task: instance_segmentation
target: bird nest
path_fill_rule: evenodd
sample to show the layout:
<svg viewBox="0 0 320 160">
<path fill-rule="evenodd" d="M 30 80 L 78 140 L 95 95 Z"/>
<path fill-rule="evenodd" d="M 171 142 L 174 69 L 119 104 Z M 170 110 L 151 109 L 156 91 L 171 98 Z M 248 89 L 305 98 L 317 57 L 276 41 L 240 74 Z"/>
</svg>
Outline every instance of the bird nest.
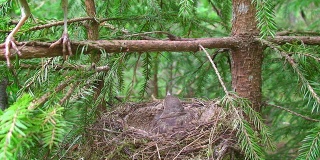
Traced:
<svg viewBox="0 0 320 160">
<path fill-rule="evenodd" d="M 161 133 L 153 131 L 156 118 L 163 109 L 163 105 L 162 101 L 143 103 L 128 103 L 120 105 L 113 110 L 103 114 L 99 120 L 88 129 L 88 135 L 91 135 L 92 141 L 90 157 L 92 159 L 169 159 L 222 159 L 240 153 L 236 144 L 235 133 L 231 128 L 230 118 L 223 108 L 218 105 L 216 101 L 203 101 L 196 99 L 190 99 L 181 103 L 186 112 L 193 114 L 182 126 L 177 127 L 173 126 L 169 126 L 171 130 Z"/>
</svg>

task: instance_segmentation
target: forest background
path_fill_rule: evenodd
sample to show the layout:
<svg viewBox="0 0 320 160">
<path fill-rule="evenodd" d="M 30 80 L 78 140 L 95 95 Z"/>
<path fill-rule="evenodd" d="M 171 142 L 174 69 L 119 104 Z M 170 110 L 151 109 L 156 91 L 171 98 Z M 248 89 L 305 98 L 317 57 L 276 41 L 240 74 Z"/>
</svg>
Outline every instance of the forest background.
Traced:
<svg viewBox="0 0 320 160">
<path fill-rule="evenodd" d="M 14 126 L 14 129 L 7 127 L 1 128 L 0 157 L 17 157 L 22 156 L 39 158 L 46 153 L 54 154 L 60 144 L 70 142 L 83 133 L 88 125 L 92 124 L 102 112 L 120 102 L 136 102 L 165 97 L 167 90 L 181 98 L 223 99 L 232 95 L 238 95 L 251 101 L 250 107 L 259 115 L 256 121 L 249 117 L 257 114 L 246 113 L 252 123 L 250 127 L 264 135 L 270 132 L 273 143 L 277 149 L 273 151 L 266 149 L 264 145 L 250 146 L 250 140 L 245 140 L 248 144 L 239 144 L 253 149 L 244 153 L 248 159 L 259 159 L 263 156 L 267 159 L 318 159 L 320 154 L 320 130 L 319 121 L 320 87 L 319 83 L 320 59 L 319 50 L 320 0 L 275 0 L 197 0 L 164 1 L 160 0 L 138 0 L 92 1 L 69 0 L 68 11 L 68 29 L 74 53 L 67 61 L 63 61 L 60 48 L 49 53 L 43 54 L 47 43 L 59 39 L 63 29 L 61 21 L 64 17 L 59 0 L 33 0 L 29 2 L 32 15 L 16 36 L 18 42 L 35 41 L 40 43 L 22 44 L 22 53 L 33 53 L 28 55 L 24 54 L 19 58 L 13 58 L 14 72 L 8 70 L 2 49 L 0 53 L 0 66 L 1 78 L 9 77 L 9 85 L 6 90 L 9 97 L 10 108 L 1 113 L 1 126 Z M 15 1 L 7 0 L 0 0 L 0 36 L 3 41 L 20 18 L 19 4 Z M 256 122 L 262 120 L 269 128 L 257 129 Z M 205 53 L 209 53 L 217 68 L 215 71 Z M 12 135 L 10 144 L 8 144 L 8 132 Z M 93 42 L 87 40 L 107 40 Z M 31 114 L 35 119 L 27 119 Z M 41 137 L 33 136 L 41 132 Z M 260 149 L 266 151 L 259 155 Z M 36 147 L 35 142 L 43 147 Z M 85 139 L 77 143 L 85 143 Z M 15 150 L 20 151 L 13 155 Z M 202 46 L 207 49 L 203 51 Z"/>
</svg>

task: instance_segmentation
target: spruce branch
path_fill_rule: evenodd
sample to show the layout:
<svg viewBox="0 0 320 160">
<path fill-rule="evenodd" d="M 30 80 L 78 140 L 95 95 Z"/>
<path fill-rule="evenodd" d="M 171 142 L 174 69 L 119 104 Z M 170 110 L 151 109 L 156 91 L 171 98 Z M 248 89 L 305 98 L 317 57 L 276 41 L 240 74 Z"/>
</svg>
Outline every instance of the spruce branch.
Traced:
<svg viewBox="0 0 320 160">
<path fill-rule="evenodd" d="M 192 14 L 193 6 L 193 2 L 194 4 L 193 0 L 180 0 L 179 6 L 180 6 L 178 15 L 181 17 L 183 17 L 184 20 L 189 19 Z"/>
<path fill-rule="evenodd" d="M 214 1 L 208 0 L 210 5 L 211 5 L 213 9 L 222 20 L 222 14 L 220 9 L 218 9 L 218 7 L 212 2 Z"/>
<path fill-rule="evenodd" d="M 316 122 L 320 122 L 320 120 L 314 119 L 303 115 L 293 111 L 281 106 L 268 103 L 265 104 L 273 107 L 279 108 L 288 112 L 292 114 L 305 119 L 311 121 Z"/>
<path fill-rule="evenodd" d="M 260 34 L 262 39 L 268 36 L 274 37 L 276 34 L 277 27 L 274 19 L 275 15 L 273 10 L 274 8 L 271 1 L 269 0 L 252 0 L 252 3 L 254 3 L 256 7 L 257 11 L 256 16 L 257 21 L 258 19 L 258 23 L 257 27 L 260 29 L 261 33 Z"/>
<path fill-rule="evenodd" d="M 0 116 L 0 126 L 1 130 L 0 135 L 0 159 L 16 159 L 22 148 L 29 145 L 30 138 L 30 134 L 38 129 L 34 128 L 30 129 L 35 122 L 29 118 L 30 112 L 27 108 L 32 100 L 31 96 L 27 94 L 24 94 Z"/>
<path fill-rule="evenodd" d="M 144 16 L 135 16 L 137 17 L 123 18 L 114 17 L 112 18 L 101 18 L 101 19 L 94 17 L 83 17 L 71 19 L 68 20 L 67 23 L 68 24 L 80 22 L 87 21 L 94 21 L 100 24 L 102 24 L 106 22 L 106 21 L 119 20 L 130 20 L 139 19 L 143 19 L 146 17 Z M 28 29 L 23 32 L 31 31 L 35 31 L 43 29 L 50 28 L 56 26 L 62 26 L 64 25 L 64 21 L 57 21 L 52 23 L 41 25 L 35 26 Z M 1 34 L 1 32 L 6 33 L 10 33 L 11 31 L 11 30 L 9 31 L 0 31 Z"/>
<path fill-rule="evenodd" d="M 33 110 L 39 106 L 45 103 L 49 98 L 52 94 L 52 93 L 61 91 L 62 90 L 69 85 L 70 85 L 70 82 L 75 79 L 74 75 L 73 77 L 69 77 L 66 81 L 64 81 L 57 86 L 54 90 L 54 92 L 49 92 L 45 94 L 37 100 L 31 103 L 31 104 L 28 108 L 29 110 Z"/>
<path fill-rule="evenodd" d="M 145 93 L 149 86 L 148 85 L 148 81 L 150 80 L 151 76 L 152 61 L 152 57 L 151 57 L 150 53 L 148 53 L 144 55 L 143 62 L 143 71 L 144 81 L 139 93 L 142 99 L 144 97 L 144 93 Z"/>
<path fill-rule="evenodd" d="M 247 160 L 248 159 L 257 160 L 264 159 L 264 152 L 262 148 L 258 143 L 262 141 L 252 128 L 250 124 L 246 119 L 245 121 L 245 115 L 244 117 L 243 112 L 239 107 L 244 104 L 242 104 L 242 99 L 238 97 L 235 97 L 227 95 L 221 99 L 221 105 L 226 107 L 234 118 L 232 122 L 233 124 L 233 129 L 237 131 L 237 134 L 236 134 L 239 145 L 241 149 L 244 153 Z M 249 107 L 251 106 L 246 106 Z"/>
<path fill-rule="evenodd" d="M 226 87 L 224 82 L 223 81 L 221 76 L 216 66 L 211 58 L 209 54 L 204 47 L 200 44 L 199 47 L 202 48 L 200 49 L 204 51 L 207 57 L 212 65 L 212 68 L 213 66 L 215 72 L 218 77 L 220 83 L 223 88 L 224 91 L 226 95 L 229 95 L 229 93 Z"/>
<path fill-rule="evenodd" d="M 4 1 L 1 1 L 0 4 L 0 15 L 2 16 L 4 16 L 9 13 L 8 12 L 12 11 L 9 9 L 12 8 L 13 2 L 13 0 L 8 0 Z"/>
<path fill-rule="evenodd" d="M 138 62 L 140 61 L 142 54 L 138 54 L 138 57 L 133 69 L 133 74 L 131 79 L 132 79 L 129 86 L 128 85 L 128 90 L 126 95 L 126 99 L 131 95 L 132 95 L 134 87 L 135 83 L 136 85 L 137 79 L 137 72 L 139 64 Z"/>
<path fill-rule="evenodd" d="M 52 67 L 53 68 L 56 70 L 68 70 L 83 71 L 87 71 L 102 72 L 106 72 L 110 70 L 110 67 L 107 65 L 102 66 L 88 65 L 81 65 L 73 64 L 66 62 L 62 65 L 63 64 L 53 64 Z M 42 67 L 46 67 L 46 65 L 35 65 L 23 63 L 20 63 L 19 67 L 23 69 L 36 69 Z"/>
<path fill-rule="evenodd" d="M 319 62 L 320 62 L 320 58 L 313 55 L 309 53 L 295 52 L 288 52 L 288 54 L 297 54 L 303 56 L 309 57 Z"/>
<path fill-rule="evenodd" d="M 26 85 L 25 84 L 23 88 L 25 88 L 20 90 L 23 91 L 23 90 L 28 88 L 33 84 L 34 84 L 37 79 L 42 81 L 39 82 L 41 82 L 47 79 L 48 74 L 46 74 L 42 73 L 48 69 L 46 68 L 50 66 L 48 65 L 53 61 L 53 57 L 52 57 L 48 59 L 47 59 L 44 64 L 43 64 L 40 66 L 38 67 L 43 69 L 39 69 L 34 75 L 33 78 L 29 81 L 28 82 Z"/>
<path fill-rule="evenodd" d="M 220 18 L 222 22 L 221 24 L 229 33 L 230 27 L 230 22 L 232 10 L 232 1 L 230 0 L 208 0 L 211 5 L 213 9 L 217 14 Z"/>
<path fill-rule="evenodd" d="M 60 144 L 64 138 L 65 134 L 69 131 L 68 126 L 70 126 L 66 120 L 65 121 L 62 115 L 63 115 L 64 108 L 58 105 L 59 106 L 55 106 L 51 107 L 40 115 L 44 120 L 43 119 L 42 127 L 42 133 L 43 139 L 42 137 L 43 143 L 44 141 L 43 147 L 48 147 L 51 151 L 54 146 L 58 146 L 59 142 Z"/>
<path fill-rule="evenodd" d="M 181 39 L 181 37 L 179 37 L 171 33 L 163 31 L 151 31 L 153 32 L 148 32 L 140 33 L 132 34 L 124 36 L 125 37 L 139 36 L 143 36 L 151 34 L 162 34 L 166 35 L 169 39 L 169 40 L 173 41 L 177 40 L 179 41 L 186 40 L 184 41 L 189 40 L 195 40 L 193 39 Z M 156 38 L 151 38 L 153 39 L 154 39 Z M 148 37 L 150 38 L 152 37 Z"/>
<path fill-rule="evenodd" d="M 273 144 L 272 145 L 271 134 L 268 128 L 263 122 L 263 120 L 260 114 L 254 110 L 251 106 L 251 102 L 246 99 L 242 99 L 239 97 L 238 99 L 237 97 L 238 103 L 238 104 L 242 109 L 248 117 L 250 121 L 248 122 L 253 123 L 253 125 L 257 131 L 260 131 L 262 142 L 262 144 L 266 145 L 267 148 L 272 150 L 276 149 L 275 148 Z"/>
<path fill-rule="evenodd" d="M 296 31 L 288 30 L 290 31 L 285 31 L 277 32 L 276 35 L 279 36 L 295 35 L 306 35 L 315 36 L 319 36 L 320 34 L 319 32 L 309 31 Z"/>
<path fill-rule="evenodd" d="M 218 77 L 220 83 L 224 90 L 226 94 L 221 103 L 223 105 L 230 109 L 228 110 L 233 110 L 233 114 L 235 115 L 235 120 L 233 121 L 233 125 L 237 131 L 237 135 L 239 143 L 242 149 L 245 153 L 247 159 L 260 159 L 264 157 L 264 153 L 259 143 L 261 142 L 273 151 L 274 147 L 271 140 L 271 135 L 267 127 L 263 122 L 261 117 L 258 112 L 255 112 L 251 107 L 251 103 L 247 100 L 238 96 L 235 94 L 228 92 L 228 91 L 224 83 L 216 66 L 212 60 L 209 54 L 203 46 L 199 44 L 199 46 L 205 53 L 215 71 L 215 72 Z M 252 123 L 254 128 L 255 128 L 260 132 L 262 139 L 257 136 L 249 123 Z M 250 121 L 248 122 L 243 114 L 244 111 Z"/>
<path fill-rule="evenodd" d="M 88 48 L 86 53 L 93 53 L 90 51 L 96 51 L 99 53 L 121 53 L 125 52 L 129 53 L 138 52 L 154 52 L 161 51 L 184 52 L 195 52 L 199 51 L 199 44 L 206 48 L 212 49 L 215 48 L 232 48 L 236 47 L 241 39 L 234 37 L 225 37 L 223 38 L 193 38 L 185 40 L 185 38 L 178 39 L 173 41 L 169 40 L 108 40 L 86 41 L 72 41 L 71 45 L 73 49 L 72 52 L 76 53 L 78 48 L 84 47 Z M 48 47 L 53 43 L 43 42 L 21 42 L 16 44 L 17 45 L 22 55 L 18 57 L 21 59 L 27 59 L 62 56 L 61 55 L 62 46 L 58 46 L 54 48 L 48 49 Z M 302 43 L 308 45 L 320 45 L 320 37 L 294 36 L 296 37 L 284 36 L 276 36 L 278 37 L 267 39 L 270 41 L 277 44 L 294 43 L 300 44 Z M 2 61 L 6 60 L 5 57 L 5 51 L 4 53 L 5 44 L 0 44 L 0 60 Z M 14 54 L 11 54 L 10 58 L 14 59 L 18 55 Z M 258 42 L 260 42 L 259 38 L 254 39 Z"/>
<path fill-rule="evenodd" d="M 318 127 L 315 128 L 308 132 L 310 133 L 304 138 L 305 139 L 301 142 L 303 143 L 301 147 L 299 149 L 299 156 L 295 159 L 300 160 L 318 160 L 320 156 L 320 128 Z"/>
<path fill-rule="evenodd" d="M 312 108 L 312 112 L 317 111 L 319 111 L 320 101 L 320 97 L 316 92 L 308 80 L 304 75 L 300 69 L 299 69 L 298 65 L 292 57 L 290 56 L 278 46 L 274 44 L 271 42 L 261 39 L 261 42 L 279 53 L 282 57 L 286 59 L 297 74 L 299 78 L 303 84 L 303 87 L 305 87 L 310 95 L 315 101 Z M 310 98 L 309 101 L 310 103 Z"/>
<path fill-rule="evenodd" d="M 73 83 L 70 85 L 70 89 L 68 90 L 66 94 L 59 102 L 60 106 L 61 105 L 67 100 L 70 98 L 76 87 L 78 87 L 78 86 L 80 82 L 79 81 L 75 83 Z"/>
</svg>

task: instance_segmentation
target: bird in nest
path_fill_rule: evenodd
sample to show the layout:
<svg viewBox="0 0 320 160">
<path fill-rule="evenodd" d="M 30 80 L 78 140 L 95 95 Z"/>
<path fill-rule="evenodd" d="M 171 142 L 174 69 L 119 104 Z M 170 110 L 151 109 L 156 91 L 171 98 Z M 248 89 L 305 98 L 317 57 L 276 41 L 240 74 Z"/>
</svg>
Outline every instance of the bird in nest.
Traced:
<svg viewBox="0 0 320 160">
<path fill-rule="evenodd" d="M 165 97 L 163 104 L 163 111 L 157 115 L 156 115 L 154 119 L 154 123 L 152 128 L 152 132 L 157 133 L 165 133 L 174 132 L 175 130 L 183 128 L 188 122 L 188 120 L 190 116 L 190 114 L 184 110 L 184 108 L 182 104 L 178 98 L 169 94 Z"/>
</svg>

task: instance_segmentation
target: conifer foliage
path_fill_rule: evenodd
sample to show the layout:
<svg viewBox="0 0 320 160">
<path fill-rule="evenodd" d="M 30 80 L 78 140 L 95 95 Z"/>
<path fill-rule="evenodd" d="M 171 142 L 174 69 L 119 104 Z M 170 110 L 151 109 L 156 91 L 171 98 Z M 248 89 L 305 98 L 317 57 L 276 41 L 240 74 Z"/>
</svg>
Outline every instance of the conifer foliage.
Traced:
<svg viewBox="0 0 320 160">
<path fill-rule="evenodd" d="M 0 159 L 58 159 L 70 154 L 78 144 L 86 144 L 86 129 L 106 110 L 115 107 L 118 103 L 131 101 L 138 102 L 149 99 L 165 97 L 167 91 L 182 97 L 199 97 L 209 99 L 216 99 L 232 118 L 233 129 L 236 134 L 238 145 L 245 159 L 302 159 L 315 160 L 320 158 L 320 132 L 318 115 L 320 110 L 320 33 L 319 28 L 320 2 L 316 0 L 197 0 L 107 0 L 103 1 L 85 0 L 69 0 L 68 30 L 72 44 L 74 55 L 63 61 L 59 49 L 48 52 L 46 47 L 59 38 L 63 30 L 63 15 L 59 1 L 41 0 L 30 0 L 30 4 L 32 15 L 15 36 L 18 43 L 19 49 L 24 53 L 20 57 L 13 53 L 12 57 L 13 69 L 7 68 L 4 55 L 4 45 L 0 44 L 0 80 L 6 76 L 9 80 L 6 90 L 10 107 L 0 111 Z M 8 0 L 0 0 L 0 37 L 3 41 L 20 19 L 19 1 Z M 98 40 L 90 38 L 92 33 L 98 33 Z M 99 28 L 95 30 L 91 26 L 98 24 Z M 95 9 L 86 5 L 94 3 Z"/>
</svg>

